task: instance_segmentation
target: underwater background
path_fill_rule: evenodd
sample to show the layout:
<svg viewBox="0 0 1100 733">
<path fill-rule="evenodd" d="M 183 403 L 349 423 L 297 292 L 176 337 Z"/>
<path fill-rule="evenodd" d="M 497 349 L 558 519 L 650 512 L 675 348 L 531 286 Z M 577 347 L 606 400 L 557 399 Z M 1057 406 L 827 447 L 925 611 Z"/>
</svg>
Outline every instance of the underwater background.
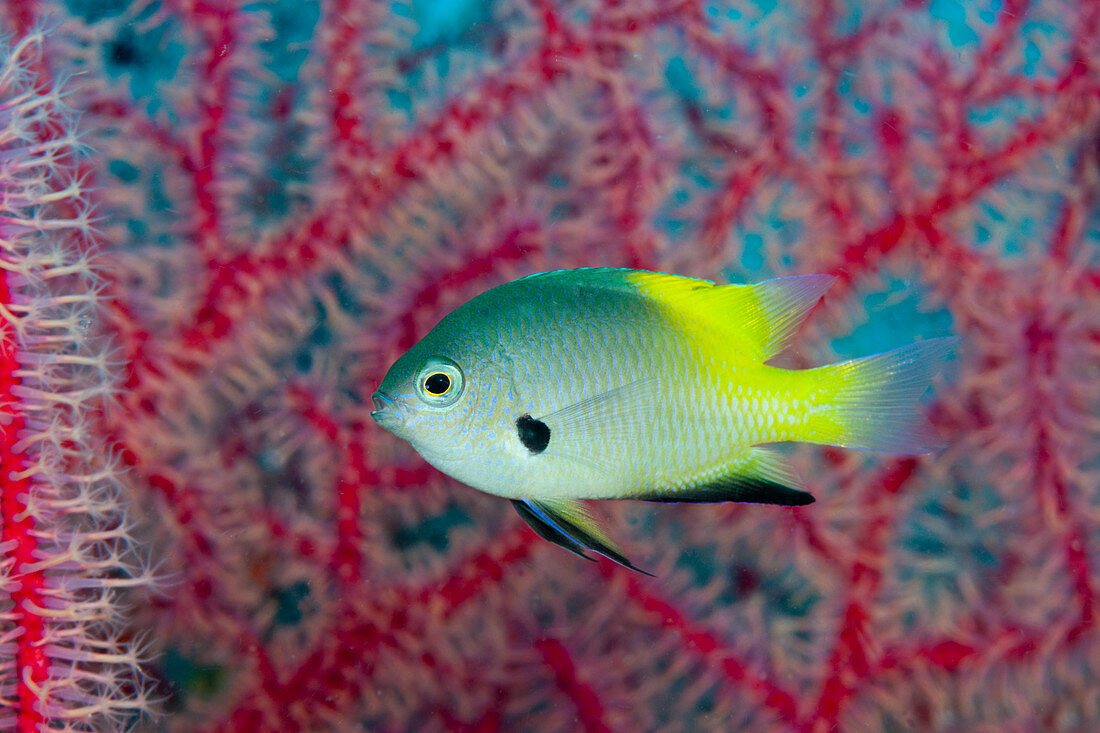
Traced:
<svg viewBox="0 0 1100 733">
<path fill-rule="evenodd" d="M 6 57 L 0 84 L 0 283 L 0 428 L 4 429 L 0 604 L 0 722 L 22 731 L 41 725 L 193 731 L 1091 730 L 1100 724 L 1100 10 L 1095 1 L 725 2 L 411 0 L 407 2 L 3 1 L 0 10 Z M 796 445 L 789 455 L 818 502 L 810 506 L 598 504 L 610 532 L 651 579 L 603 560 L 591 564 L 535 537 L 507 503 L 450 481 L 369 419 L 370 397 L 389 365 L 448 311 L 490 287 L 537 271 L 594 265 L 644 268 L 734 283 L 817 271 L 839 276 L 779 364 L 810 367 L 956 333 L 962 342 L 927 411 L 949 448 L 919 458 Z M 71 348 L 28 334 L 74 302 L 82 304 Z M 60 398 L 33 384 L 44 354 L 67 370 Z M 38 146 L 28 195 L 15 138 L 62 141 Z M 31 104 L 41 117 L 29 132 L 11 121 Z M 65 227 L 41 212 L 65 205 Z"/>
</svg>

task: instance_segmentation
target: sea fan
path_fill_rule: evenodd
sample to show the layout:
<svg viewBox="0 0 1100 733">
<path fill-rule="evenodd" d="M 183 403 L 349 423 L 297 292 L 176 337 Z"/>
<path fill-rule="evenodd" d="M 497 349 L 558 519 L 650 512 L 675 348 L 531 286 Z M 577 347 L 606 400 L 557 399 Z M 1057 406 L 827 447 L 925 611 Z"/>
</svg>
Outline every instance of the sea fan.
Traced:
<svg viewBox="0 0 1100 733">
<path fill-rule="evenodd" d="M 0 273 L 0 554 L 0 728 L 7 730 L 89 730 L 119 726 L 150 709 L 138 640 L 125 629 L 121 590 L 150 584 L 153 576 L 132 536 L 133 522 L 125 510 L 117 456 L 90 425 L 115 383 L 109 344 L 97 333 L 103 282 L 93 261 L 95 233 L 73 110 L 66 104 L 62 85 L 42 81 L 38 74 L 44 33 L 37 29 L 0 50 Z"/>
<path fill-rule="evenodd" d="M 79 72 L 69 103 L 84 111 L 104 238 L 102 295 L 122 377 L 116 403 L 89 430 L 96 443 L 114 446 L 148 518 L 147 537 L 180 582 L 136 610 L 130 628 L 150 633 L 174 730 L 517 730 L 841 729 L 1081 728 L 1100 718 L 1100 641 L 1095 610 L 1100 559 L 1100 241 L 1098 133 L 1100 121 L 1100 9 L 1095 2 L 912 3 L 632 2 L 195 2 L 69 3 L 57 6 L 46 67 Z M 840 278 L 784 358 L 788 368 L 827 363 L 949 333 L 961 335 L 960 354 L 928 412 L 950 448 L 919 459 L 800 446 L 790 456 L 818 500 L 812 507 L 604 505 L 610 529 L 654 579 L 573 557 L 533 537 L 506 504 L 447 480 L 369 421 L 370 397 L 387 366 L 453 307 L 494 285 L 531 272 L 585 265 L 631 266 L 733 282 L 820 271 Z"/>
</svg>

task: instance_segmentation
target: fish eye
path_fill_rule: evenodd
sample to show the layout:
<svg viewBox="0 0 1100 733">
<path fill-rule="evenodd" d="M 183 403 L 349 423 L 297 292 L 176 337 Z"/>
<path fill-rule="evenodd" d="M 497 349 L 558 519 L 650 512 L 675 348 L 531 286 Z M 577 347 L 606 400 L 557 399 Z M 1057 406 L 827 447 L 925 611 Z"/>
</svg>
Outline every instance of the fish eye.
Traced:
<svg viewBox="0 0 1100 733">
<path fill-rule="evenodd" d="M 420 400 L 431 406 L 438 407 L 446 407 L 455 403 L 461 395 L 464 387 L 464 377 L 460 368 L 450 360 L 439 357 L 434 357 L 427 360 L 418 374 L 415 385 L 415 391 Z"/>
<path fill-rule="evenodd" d="M 424 388 L 427 393 L 436 396 L 444 396 L 451 388 L 451 378 L 442 372 L 433 372 L 424 380 Z"/>
</svg>

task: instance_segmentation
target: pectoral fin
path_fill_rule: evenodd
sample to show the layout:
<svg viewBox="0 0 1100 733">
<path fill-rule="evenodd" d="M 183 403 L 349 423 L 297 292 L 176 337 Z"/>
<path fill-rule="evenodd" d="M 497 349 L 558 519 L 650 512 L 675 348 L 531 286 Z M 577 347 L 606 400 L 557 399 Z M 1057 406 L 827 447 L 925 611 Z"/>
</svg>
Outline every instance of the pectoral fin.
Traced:
<svg viewBox="0 0 1100 733">
<path fill-rule="evenodd" d="M 660 393 L 657 380 L 650 376 L 598 392 L 573 404 L 553 406 L 550 410 L 526 417 L 534 422 L 544 425 L 546 429 L 546 440 L 542 447 L 549 455 L 564 457 L 606 473 L 592 450 L 593 436 L 605 435 L 611 432 L 627 435 L 643 434 L 647 427 L 652 424 Z M 528 441 L 521 433 L 521 441 L 534 453 Z"/>
<path fill-rule="evenodd" d="M 649 573 L 633 565 L 614 541 L 606 535 L 580 501 L 566 499 L 544 500 L 524 499 L 512 501 L 518 513 L 539 536 L 589 560 L 594 560 L 584 551 L 591 550 L 603 555 L 623 566 L 652 577 Z"/>
</svg>

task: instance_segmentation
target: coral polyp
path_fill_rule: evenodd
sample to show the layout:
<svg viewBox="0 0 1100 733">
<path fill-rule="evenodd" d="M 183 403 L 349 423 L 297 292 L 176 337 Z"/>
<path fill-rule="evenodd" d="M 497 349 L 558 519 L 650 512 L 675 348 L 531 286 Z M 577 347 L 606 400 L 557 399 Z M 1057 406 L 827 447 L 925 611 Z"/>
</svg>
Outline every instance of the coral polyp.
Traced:
<svg viewBox="0 0 1100 733">
<path fill-rule="evenodd" d="M 0 51 L 0 273 L 0 729 L 30 732 L 47 729 L 98 730 L 106 726 L 121 727 L 149 709 L 138 643 L 123 631 L 120 592 L 150 583 L 153 576 L 134 543 L 131 523 L 122 505 L 119 464 L 104 441 L 89 426 L 114 387 L 115 371 L 108 344 L 99 333 L 102 280 L 94 264 L 95 236 L 74 111 L 66 104 L 62 85 L 40 82 L 33 68 L 41 62 L 42 31 L 32 32 Z"/>
</svg>

